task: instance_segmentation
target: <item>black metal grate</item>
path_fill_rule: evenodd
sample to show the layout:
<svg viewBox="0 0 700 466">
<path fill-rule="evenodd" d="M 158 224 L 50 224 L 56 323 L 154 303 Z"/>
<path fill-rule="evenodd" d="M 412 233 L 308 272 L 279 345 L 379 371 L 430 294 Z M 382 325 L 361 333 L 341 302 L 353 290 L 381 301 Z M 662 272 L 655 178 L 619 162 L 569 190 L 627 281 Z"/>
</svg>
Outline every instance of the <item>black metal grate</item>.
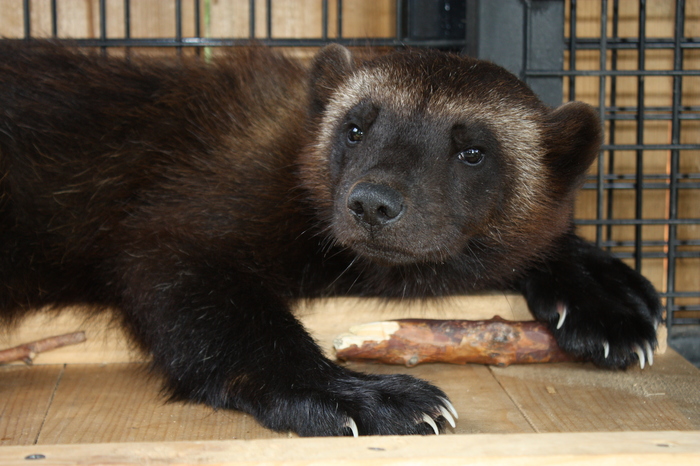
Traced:
<svg viewBox="0 0 700 466">
<path fill-rule="evenodd" d="M 666 304 L 668 326 L 700 323 L 700 65 L 700 37 L 690 37 L 686 31 L 700 31 L 700 8 L 684 0 L 578 0 L 566 0 L 568 34 L 565 45 L 565 70 L 527 67 L 529 48 L 524 48 L 525 68 L 521 75 L 527 82 L 555 77 L 564 82 L 566 100 L 585 100 L 598 107 L 606 128 L 606 137 L 597 166 L 585 185 L 576 220 L 583 234 L 645 273 L 661 292 Z M 138 18 L 134 13 L 137 1 L 121 0 L 118 16 L 123 18 L 119 37 L 107 29 L 117 0 L 93 0 L 97 26 L 93 35 L 72 38 L 78 45 L 107 49 L 117 47 L 160 47 L 182 51 L 246 44 L 252 39 L 269 46 L 317 47 L 331 41 L 351 46 L 423 46 L 462 50 L 466 47 L 465 17 L 468 11 L 483 11 L 476 5 L 487 0 L 450 1 L 404 0 L 391 1 L 394 15 L 392 33 L 384 37 L 353 37 L 345 31 L 344 13 L 357 5 L 353 2 L 319 0 L 313 7 L 321 9 L 320 33 L 313 37 L 281 37 L 276 33 L 273 19 L 277 1 L 246 0 L 248 18 L 243 33 L 234 37 L 214 37 L 206 31 L 211 0 L 165 0 L 175 17 L 173 33 L 165 37 L 137 37 L 132 32 Z M 61 8 L 70 0 L 15 0 L 12 8 L 21 9 L 21 29 L 10 34 L 0 28 L 0 37 L 60 37 Z M 538 26 L 534 26 L 544 4 L 565 0 L 500 0 L 525 9 L 525 44 L 537 43 Z M 671 7 L 668 32 L 660 35 L 647 34 L 650 15 L 655 20 L 658 7 Z M 597 34 L 583 33 L 582 11 L 593 7 L 597 8 Z M 33 31 L 32 15 L 50 16 L 49 26 Z M 663 98 L 648 95 L 660 84 L 668 90 Z M 666 54 L 663 67 L 649 58 L 656 53 Z M 630 22 L 630 5 L 636 28 L 633 34 L 622 26 Z M 595 66 L 582 67 L 581 58 L 595 56 Z M 3 0 L 0 16 L 9 9 L 10 0 Z M 667 134 L 652 137 L 663 124 Z M 580 90 L 594 83 L 588 95 Z M 628 66 L 632 55 L 635 66 Z M 478 27 L 498 27 L 493 24 Z"/>
<path fill-rule="evenodd" d="M 461 50 L 465 45 L 464 20 L 465 0 L 395 0 L 395 34 L 390 37 L 373 38 L 345 36 L 343 32 L 343 17 L 344 5 L 352 7 L 352 2 L 334 1 L 335 17 L 330 16 L 329 0 L 320 0 L 315 7 L 321 7 L 321 35 L 311 38 L 290 38 L 276 37 L 273 24 L 274 1 L 266 0 L 261 12 L 260 1 L 248 0 L 248 24 L 246 37 L 205 37 L 202 25 L 205 21 L 210 0 L 191 0 L 187 2 L 193 6 L 194 35 L 190 36 L 183 35 L 184 16 L 183 11 L 184 0 L 163 0 L 174 2 L 175 29 L 173 37 L 139 38 L 131 36 L 133 0 L 123 0 L 124 36 L 117 38 L 108 36 L 107 18 L 108 14 L 107 0 L 98 0 L 99 35 L 93 38 L 73 38 L 75 43 L 82 46 L 97 47 L 173 47 L 180 49 L 187 47 L 213 47 L 247 45 L 252 40 L 265 45 L 280 47 L 320 47 L 331 41 L 350 46 L 381 46 L 385 47 L 414 46 Z M 33 37 L 32 24 L 32 6 L 40 2 L 29 0 L 22 0 L 24 34 L 25 38 Z M 59 15 L 57 5 L 61 0 L 50 0 L 51 37 L 58 37 Z M 265 28 L 261 35 L 257 27 L 256 17 L 262 13 L 265 18 Z M 335 34 L 329 34 L 331 22 L 335 25 Z"/>
<path fill-rule="evenodd" d="M 569 100 L 580 100 L 579 82 L 586 78 L 597 80 L 597 102 L 588 102 L 597 106 L 607 130 L 597 166 L 584 188 L 595 192 L 595 214 L 576 219 L 579 226 L 600 246 L 629 261 L 637 270 L 644 271 L 645 265 L 655 263 L 662 266 L 663 274 L 650 277 L 665 298 L 668 325 L 700 324 L 700 185 L 700 70 L 700 37 L 688 37 L 686 30 L 697 31 L 700 11 L 684 0 L 623 2 L 619 0 L 597 2 L 599 19 L 597 37 L 578 37 L 580 6 L 590 7 L 592 3 L 568 0 L 567 70 L 525 70 L 526 77 L 559 76 L 564 80 Z M 658 7 L 668 7 L 672 16 L 666 19 L 667 37 L 649 37 L 647 33 L 651 6 L 658 23 Z M 637 35 L 620 35 L 622 21 L 629 21 L 630 5 L 635 16 Z M 580 56 L 592 53 L 598 62 L 594 69 L 578 69 Z M 652 95 L 651 82 L 669 88 L 665 96 Z M 661 137 L 649 137 L 652 126 L 665 128 L 668 132 Z M 636 61 L 634 68 L 620 66 L 631 61 Z M 655 57 L 654 69 L 649 68 L 650 59 Z M 624 138 L 623 132 L 632 133 L 633 138 Z M 660 199 L 663 210 L 650 205 L 659 203 Z M 620 11 L 626 7 L 624 20 Z"/>
</svg>

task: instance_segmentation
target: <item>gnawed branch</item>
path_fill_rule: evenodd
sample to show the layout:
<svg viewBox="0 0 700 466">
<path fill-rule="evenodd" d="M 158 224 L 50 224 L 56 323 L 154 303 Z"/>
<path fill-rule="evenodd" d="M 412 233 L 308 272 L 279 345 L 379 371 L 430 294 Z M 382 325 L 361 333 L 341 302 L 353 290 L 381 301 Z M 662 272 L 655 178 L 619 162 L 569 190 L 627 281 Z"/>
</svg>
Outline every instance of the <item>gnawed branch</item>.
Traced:
<svg viewBox="0 0 700 466">
<path fill-rule="evenodd" d="M 0 363 L 6 363 L 21 360 L 30 365 L 37 354 L 66 346 L 80 343 L 85 341 L 86 337 L 83 331 L 55 336 L 9 348 L 4 350 L 0 350 Z"/>
<path fill-rule="evenodd" d="M 363 324 L 351 328 L 349 333 L 338 336 L 334 342 L 337 358 L 343 360 L 368 360 L 391 364 L 402 364 L 409 367 L 426 362 L 441 362 L 458 364 L 475 363 L 504 366 L 512 364 L 539 363 L 570 361 L 575 360 L 560 349 L 546 325 L 535 321 L 507 321 L 497 316 L 492 319 L 479 321 L 455 320 L 404 319 Z"/>
</svg>

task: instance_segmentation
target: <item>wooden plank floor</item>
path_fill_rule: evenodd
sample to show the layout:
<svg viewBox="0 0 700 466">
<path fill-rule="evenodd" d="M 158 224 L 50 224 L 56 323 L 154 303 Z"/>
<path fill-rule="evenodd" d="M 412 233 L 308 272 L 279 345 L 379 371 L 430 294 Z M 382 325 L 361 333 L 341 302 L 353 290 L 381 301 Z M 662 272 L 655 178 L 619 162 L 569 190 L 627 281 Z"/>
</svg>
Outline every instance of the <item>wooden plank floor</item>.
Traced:
<svg viewBox="0 0 700 466">
<path fill-rule="evenodd" d="M 406 372 L 436 383 L 449 395 L 460 415 L 456 429 L 449 429 L 448 434 L 558 432 L 587 432 L 700 430 L 700 372 L 672 350 L 658 357 L 654 367 L 642 371 L 636 368 L 625 372 L 613 373 L 599 370 L 589 365 L 573 363 L 497 368 L 474 365 L 459 366 L 439 364 L 419 366 L 413 369 L 367 364 L 352 364 L 353 369 L 377 373 Z M 263 429 L 248 415 L 229 411 L 215 411 L 200 405 L 166 402 L 159 392 L 159 380 L 147 374 L 144 363 L 38 365 L 33 367 L 9 366 L 0 368 L 0 445 L 65 444 L 85 443 L 284 438 L 289 435 Z"/>
<path fill-rule="evenodd" d="M 448 429 L 448 434 L 515 434 L 569 432 L 674 431 L 700 431 L 700 371 L 673 351 L 657 354 L 654 367 L 641 370 L 635 367 L 623 372 L 603 371 L 589 364 L 571 363 L 518 366 L 503 368 L 474 365 L 459 366 L 442 364 L 424 365 L 409 369 L 404 367 L 351 363 L 353 369 L 377 373 L 408 373 L 435 383 L 449 395 L 460 415 L 456 429 Z M 146 442 L 285 438 L 291 435 L 267 431 L 245 414 L 229 411 L 214 411 L 204 406 L 166 402 L 160 392 L 160 380 L 148 374 L 145 362 L 136 362 L 125 344 L 119 351 L 113 343 L 106 342 L 102 354 L 95 346 L 81 359 L 80 350 L 70 349 L 63 357 L 64 363 L 40 364 L 42 355 L 34 366 L 12 365 L 0 367 L 0 445 L 48 445 L 114 442 Z M 345 310 L 340 306 L 330 313 L 341 317 L 340 322 L 312 311 L 305 312 L 305 321 L 324 345 L 354 322 L 365 322 L 374 318 L 394 318 L 397 311 L 406 316 L 407 310 L 383 310 L 381 315 L 365 314 L 352 306 Z M 518 306 L 503 297 L 487 297 L 480 303 L 472 300 L 472 308 L 483 308 L 511 318 L 518 317 Z M 409 315 L 453 317 L 423 309 Z M 25 342 L 32 331 L 21 330 Z M 51 330 L 62 326 L 52 319 Z M 37 327 L 45 331 L 45 321 Z M 94 360 L 109 360 L 103 364 Z"/>
</svg>

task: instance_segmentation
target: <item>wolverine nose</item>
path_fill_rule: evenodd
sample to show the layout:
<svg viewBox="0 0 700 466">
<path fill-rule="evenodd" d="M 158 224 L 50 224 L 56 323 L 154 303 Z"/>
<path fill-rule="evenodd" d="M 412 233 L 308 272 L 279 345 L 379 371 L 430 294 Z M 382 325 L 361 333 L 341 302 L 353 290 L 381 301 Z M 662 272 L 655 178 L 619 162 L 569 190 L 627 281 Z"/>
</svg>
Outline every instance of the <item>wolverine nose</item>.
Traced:
<svg viewBox="0 0 700 466">
<path fill-rule="evenodd" d="M 351 213 L 357 218 L 366 224 L 373 226 L 381 226 L 396 220 L 401 216 L 404 210 L 403 197 L 400 193 L 392 188 L 385 185 L 365 182 L 361 182 L 354 186 L 348 197 L 347 206 Z"/>
</svg>

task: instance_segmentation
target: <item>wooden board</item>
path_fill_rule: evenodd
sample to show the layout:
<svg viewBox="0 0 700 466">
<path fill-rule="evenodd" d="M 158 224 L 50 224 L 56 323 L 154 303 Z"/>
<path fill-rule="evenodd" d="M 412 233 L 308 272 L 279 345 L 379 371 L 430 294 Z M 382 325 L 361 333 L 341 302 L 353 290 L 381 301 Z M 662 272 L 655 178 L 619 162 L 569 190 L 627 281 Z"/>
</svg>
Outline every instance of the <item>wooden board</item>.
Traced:
<svg viewBox="0 0 700 466">
<path fill-rule="evenodd" d="M 37 362 L 54 362 L 29 368 L 16 365 L 0 367 L 0 444 L 64 444 L 147 441 L 151 442 L 232 439 L 267 439 L 288 437 L 287 433 L 275 433 L 263 428 L 247 415 L 229 411 L 214 411 L 204 406 L 179 403 L 168 403 L 160 391 L 160 380 L 148 373 L 143 356 L 130 350 L 122 334 L 107 318 L 86 321 L 76 311 L 62 316 L 38 316 L 25 323 L 14 335 L 4 339 L 5 344 L 27 341 L 58 333 L 85 329 L 88 334 L 88 343 L 39 355 Z M 407 373 L 430 381 L 445 389 L 461 416 L 456 429 L 448 429 L 448 434 L 639 430 L 700 430 L 700 372 L 670 350 L 666 357 L 658 354 L 653 368 L 623 372 L 602 371 L 585 364 L 563 364 L 536 366 L 513 366 L 504 369 L 475 365 L 423 365 L 413 368 L 355 363 L 348 364 L 355 370 L 378 373 Z M 298 313 L 330 356 L 333 338 L 357 323 L 404 317 L 485 319 L 496 315 L 519 320 L 531 318 L 522 297 L 497 293 L 430 302 L 383 302 L 378 300 L 338 299 L 309 303 L 299 308 Z"/>
<path fill-rule="evenodd" d="M 642 370 L 637 367 L 615 372 L 596 369 L 593 365 L 568 363 L 547 365 L 511 366 L 505 369 L 496 367 L 490 368 L 495 378 L 536 432 L 630 431 L 653 430 L 700 430 L 700 371 L 672 350 L 658 357 L 653 367 Z"/>
<path fill-rule="evenodd" d="M 447 430 L 447 435 L 484 433 L 501 434 L 544 432 L 700 430 L 700 371 L 671 350 L 659 357 L 652 368 L 614 372 L 597 369 L 589 364 L 557 364 L 518 366 L 500 368 L 471 365 L 426 364 L 409 369 L 397 366 L 353 363 L 351 369 L 375 373 L 407 373 L 434 383 L 446 391 L 460 415 L 456 428 Z M 168 403 L 161 393 L 159 380 L 148 374 L 144 363 L 78 364 L 27 367 L 11 366 L 0 368 L 0 431 L 3 445 L 68 444 L 115 442 L 143 442 L 284 438 L 291 435 L 269 431 L 245 414 L 226 410 L 216 411 L 204 406 L 182 403 Z"/>
<path fill-rule="evenodd" d="M 101 442 L 117 442 L 254 438 L 280 438 L 288 435 L 272 432 L 259 426 L 250 416 L 237 412 L 226 410 L 215 411 L 203 405 L 179 403 L 169 403 L 160 391 L 160 381 L 148 373 L 146 364 L 125 364 L 87 365 L 68 365 L 57 389 L 37 440 L 38 444 L 63 444 Z"/>
<path fill-rule="evenodd" d="M 482 465 L 570 465 L 595 464 L 599 466 L 630 464 L 639 466 L 665 464 L 682 465 L 700 465 L 700 437 L 695 433 L 671 432 L 652 432 L 648 433 L 616 433 L 477 435 L 434 437 L 388 437 L 289 439 L 242 441 L 180 442 L 6 447 L 0 450 L 0 465 L 28 465 L 27 457 L 40 457 L 39 464 L 127 465 L 134 464 L 193 465 L 197 464 L 268 465 L 414 465 L 418 464 L 451 465 L 477 464 Z"/>
<path fill-rule="evenodd" d="M 35 442 L 38 437 L 60 377 L 63 371 L 63 365 L 54 366 L 29 367 L 15 366 L 0 366 L 0 446 L 5 445 L 30 444 Z"/>
<path fill-rule="evenodd" d="M 82 364 L 63 366 L 39 366 L 32 368 L 11 367 L 0 371 L 0 380 L 16 379 L 13 383 L 16 394 L 6 398 L 14 409 L 0 419 L 7 419 L 7 426 L 0 425 L 0 429 L 7 432 L 3 444 L 59 444 L 113 442 L 283 438 L 292 434 L 273 432 L 262 427 L 247 414 L 226 410 L 215 411 L 205 406 L 182 403 L 169 403 L 160 391 L 160 381 L 147 373 L 145 363 L 122 364 L 92 365 Z M 449 429 L 447 434 L 534 432 L 485 366 L 426 365 L 407 371 L 412 375 L 434 382 L 444 389 L 463 418 L 455 429 Z M 390 373 L 407 372 L 406 368 L 365 364 L 351 364 L 352 369 L 375 373 Z M 43 373 L 50 369 L 61 374 L 60 379 L 48 380 L 28 376 L 35 371 Z M 16 428 L 28 434 L 19 436 L 13 434 Z"/>
<path fill-rule="evenodd" d="M 330 464 L 398 464 L 407 463 L 464 464 L 472 461 L 484 464 L 579 464 L 592 461 L 606 465 L 626 461 L 636 464 L 659 463 L 698 464 L 700 457 L 700 371 L 672 351 L 657 356 L 654 366 L 643 371 L 636 368 L 623 372 L 600 371 L 589 364 L 548 364 L 501 368 L 472 365 L 421 365 L 414 368 L 357 363 L 348 364 L 354 370 L 377 373 L 407 373 L 433 382 L 446 391 L 460 415 L 456 428 L 439 437 L 381 437 L 354 439 L 299 439 L 289 434 L 268 431 L 246 414 L 183 403 L 168 403 L 160 391 L 160 381 L 148 373 L 143 362 L 113 362 L 138 360 L 114 329 L 94 321 L 87 326 L 93 336 L 92 348 L 78 346 L 55 358 L 74 362 L 27 367 L 18 365 L 0 367 L 0 446 L 0 465 L 26 463 L 25 457 L 34 454 L 46 455 L 42 463 L 124 464 L 151 462 L 170 464 Z M 496 313 L 509 318 L 526 318 L 527 309 L 520 297 L 494 294 L 437 303 L 398 303 L 387 305 L 374 301 L 334 300 L 300 308 L 302 319 L 327 349 L 334 336 L 354 323 L 408 316 L 450 318 L 487 318 Z M 42 332 L 73 331 L 72 325 L 86 323 L 75 315 L 49 319 L 19 330 L 25 339 Z M 111 359 L 111 364 L 75 363 L 81 360 Z"/>
<path fill-rule="evenodd" d="M 402 318 L 475 319 L 487 319 L 497 315 L 510 320 L 529 320 L 533 318 L 521 296 L 498 293 L 485 294 L 424 301 L 386 301 L 378 299 L 340 298 L 315 301 L 299 304 L 297 314 L 328 355 L 333 356 L 332 341 L 338 334 L 346 332 L 350 326 L 371 321 Z M 130 346 L 123 333 L 107 315 L 86 319 L 79 308 L 70 308 L 58 315 L 39 313 L 25 320 L 20 327 L 6 334 L 0 334 L 0 348 L 9 347 L 55 335 L 84 330 L 88 340 L 83 344 L 61 348 L 54 351 L 40 354 L 35 360 L 35 364 L 79 363 L 109 363 L 142 361 L 146 358 Z"/>
</svg>

